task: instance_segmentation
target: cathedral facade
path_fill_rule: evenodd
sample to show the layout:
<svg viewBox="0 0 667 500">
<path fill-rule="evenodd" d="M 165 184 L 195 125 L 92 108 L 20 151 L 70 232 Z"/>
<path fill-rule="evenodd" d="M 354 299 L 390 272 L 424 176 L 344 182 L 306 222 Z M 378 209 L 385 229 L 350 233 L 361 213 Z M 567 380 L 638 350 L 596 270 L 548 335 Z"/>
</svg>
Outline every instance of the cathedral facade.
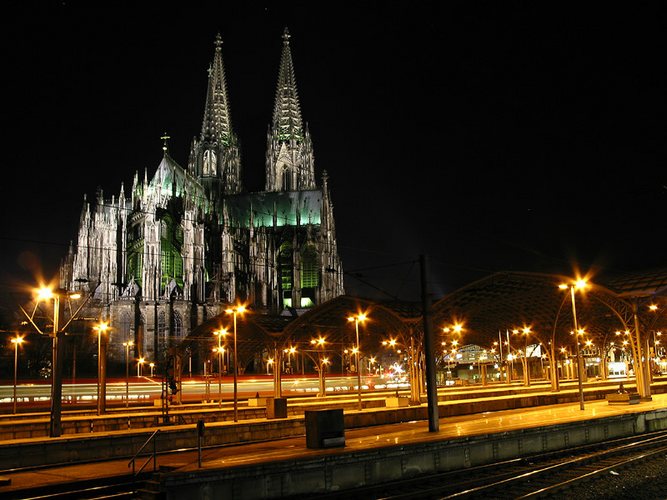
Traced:
<svg viewBox="0 0 667 500">
<path fill-rule="evenodd" d="M 251 307 L 256 314 L 293 314 L 344 294 L 342 265 L 337 248 L 333 207 L 325 171 L 318 186 L 314 168 L 313 147 L 309 131 L 302 121 L 288 33 L 285 29 L 272 122 L 267 135 L 264 192 L 246 192 L 243 187 L 239 143 L 232 126 L 220 36 L 216 36 L 213 60 L 209 68 L 208 85 L 201 135 L 193 140 L 186 169 L 170 157 L 165 139 L 164 156 L 151 177 L 146 170 L 142 178 L 136 173 L 129 193 L 122 184 L 118 196 L 107 197 L 99 190 L 95 200 L 84 200 L 76 244 L 72 245 L 60 269 L 61 288 L 92 294 L 88 307 L 100 318 L 110 322 L 109 357 L 118 362 L 125 354 L 123 343 L 134 342 L 133 353 L 150 361 L 162 361 L 168 348 L 180 342 L 195 326 L 222 312 L 230 303 L 241 302 Z"/>
</svg>

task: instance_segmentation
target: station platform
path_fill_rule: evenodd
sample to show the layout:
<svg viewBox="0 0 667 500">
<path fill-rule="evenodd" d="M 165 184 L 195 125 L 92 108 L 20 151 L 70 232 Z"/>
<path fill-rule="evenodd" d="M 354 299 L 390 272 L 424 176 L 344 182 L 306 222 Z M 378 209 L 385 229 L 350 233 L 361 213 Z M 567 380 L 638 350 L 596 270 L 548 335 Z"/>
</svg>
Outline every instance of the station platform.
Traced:
<svg viewBox="0 0 667 500">
<path fill-rule="evenodd" d="M 304 436 L 255 443 L 203 448 L 200 465 L 197 451 L 158 455 L 158 465 L 167 479 L 163 486 L 175 489 L 175 485 L 188 483 L 192 494 L 192 488 L 206 488 L 216 496 L 226 494 L 225 498 L 257 498 L 293 494 L 309 487 L 322 491 L 338 480 L 332 476 L 331 468 L 336 467 L 339 482 L 350 487 L 369 480 L 377 467 L 403 470 L 407 468 L 429 470 L 433 461 L 437 469 L 475 465 L 475 455 L 486 454 L 485 459 L 502 459 L 512 455 L 510 451 L 528 453 L 535 447 L 549 447 L 552 440 L 559 441 L 552 446 L 560 446 L 561 435 L 567 432 L 564 442 L 572 444 L 580 434 L 586 439 L 599 434 L 606 436 L 644 432 L 637 421 L 660 420 L 667 427 L 667 394 L 654 394 L 650 401 L 642 401 L 637 404 L 610 404 L 605 400 L 586 401 L 582 411 L 578 402 L 439 418 L 438 432 L 429 432 L 427 421 L 421 420 L 345 430 L 345 442 L 343 447 L 316 449 L 308 448 Z M 128 458 L 4 473 L 0 486 L 0 498 L 22 498 L 21 493 L 36 487 L 116 476 L 127 476 L 130 471 Z M 259 485 L 258 477 L 280 477 L 280 485 L 272 485 L 273 491 L 268 493 L 269 485 Z M 411 461 L 408 456 L 430 456 L 426 463 Z M 245 489 L 233 484 L 235 474 L 245 483 Z M 196 485 L 196 477 L 208 477 L 206 486 Z M 301 481 L 301 490 L 285 486 L 296 481 Z M 328 472 L 313 472 L 314 464 L 320 464 Z M 301 478 L 286 478 L 290 471 Z M 244 496 L 233 495 L 234 491 L 245 491 Z"/>
</svg>

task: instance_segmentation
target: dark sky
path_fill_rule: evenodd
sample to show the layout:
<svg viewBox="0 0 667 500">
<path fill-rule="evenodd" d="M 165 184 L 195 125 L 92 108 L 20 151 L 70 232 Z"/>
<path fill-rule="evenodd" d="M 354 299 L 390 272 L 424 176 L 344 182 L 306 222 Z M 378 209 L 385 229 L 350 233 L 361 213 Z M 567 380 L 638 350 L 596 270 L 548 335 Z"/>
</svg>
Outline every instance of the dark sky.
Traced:
<svg viewBox="0 0 667 500">
<path fill-rule="evenodd" d="M 93 3 L 89 2 L 12 1 L 3 4 L 4 172 L 1 195 L 0 278 L 3 288 L 34 280 L 37 273 L 51 278 L 76 231 L 84 193 L 93 198 L 98 186 L 109 196 L 131 186 L 135 171 L 153 173 L 162 158 L 160 135 L 170 133 L 170 155 L 185 167 L 192 138 L 200 133 L 209 64 L 216 32 L 221 32 L 233 126 L 241 142 L 245 186 L 252 191 L 263 189 L 266 132 L 271 118 L 284 27 L 288 26 L 303 116 L 314 141 L 316 176 L 328 171 L 347 289 L 353 294 L 418 298 L 418 256 L 429 255 L 435 297 L 499 270 L 573 273 L 573 269 L 600 268 L 606 272 L 638 271 L 665 266 L 667 179 L 665 167 L 667 20 L 662 2 L 202 2 L 187 2 L 188 7 L 169 7 L 167 2 Z"/>
</svg>

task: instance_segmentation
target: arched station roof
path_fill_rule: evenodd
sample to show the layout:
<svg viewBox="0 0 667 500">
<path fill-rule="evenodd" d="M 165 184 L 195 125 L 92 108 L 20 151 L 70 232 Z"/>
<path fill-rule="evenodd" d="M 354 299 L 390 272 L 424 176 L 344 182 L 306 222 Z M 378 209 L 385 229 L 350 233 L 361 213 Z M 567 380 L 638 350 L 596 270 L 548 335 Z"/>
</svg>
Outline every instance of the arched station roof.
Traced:
<svg viewBox="0 0 667 500">
<path fill-rule="evenodd" d="M 571 343 L 573 324 L 572 306 L 569 292 L 558 288 L 559 284 L 571 281 L 571 277 L 561 275 L 518 272 L 500 272 L 479 280 L 450 293 L 432 304 L 433 330 L 439 340 L 447 340 L 442 328 L 457 323 L 464 324 L 459 344 L 474 344 L 489 348 L 500 334 L 527 326 L 531 328 L 533 338 L 546 344 L 553 339 L 557 345 Z M 343 295 L 315 307 L 299 316 L 265 315 L 251 311 L 237 318 L 237 336 L 239 363 L 247 363 L 258 351 L 275 348 L 284 349 L 292 345 L 305 345 L 322 336 L 329 345 L 352 347 L 355 343 L 355 325 L 347 318 L 364 312 L 368 319 L 359 326 L 360 343 L 376 345 L 391 338 L 407 340 L 412 336 L 420 342 L 423 332 L 422 304 L 412 302 L 383 302 Z M 584 292 L 576 292 L 575 300 L 578 323 L 597 344 L 617 330 L 633 327 L 632 304 L 637 301 L 641 328 L 667 331 L 667 269 L 606 280 L 603 284 L 593 284 Z M 198 344 L 212 350 L 218 343 L 213 331 L 225 327 L 232 333 L 232 317 L 223 313 L 206 321 L 193 330 L 181 345 L 181 349 Z M 659 314 L 648 313 L 648 302 L 661 303 Z M 227 344 L 233 340 L 228 334 Z"/>
<path fill-rule="evenodd" d="M 380 303 L 364 299 L 343 295 L 328 301 L 323 304 L 308 311 L 297 318 L 286 327 L 283 333 L 283 338 L 285 343 L 302 342 L 308 342 L 321 336 L 331 343 L 353 346 L 356 341 L 356 334 L 355 323 L 347 318 L 362 314 L 366 315 L 366 320 L 359 323 L 360 344 L 367 340 L 373 342 L 380 342 L 385 339 L 407 335 L 409 331 L 409 316 L 420 318 L 421 311 L 402 309 L 394 309 L 388 304 Z"/>
<path fill-rule="evenodd" d="M 247 365 L 256 353 L 280 343 L 285 326 L 295 319 L 290 316 L 282 316 L 255 314 L 251 309 L 245 313 L 237 315 L 237 337 L 238 357 L 240 365 Z M 229 347 L 233 342 L 233 316 L 224 312 L 207 320 L 192 330 L 178 347 L 181 352 L 188 348 L 195 350 L 206 350 L 210 353 L 218 344 L 218 338 L 213 332 L 226 329 L 228 333 L 225 337 L 224 346 Z"/>
<path fill-rule="evenodd" d="M 433 305 L 433 324 L 437 335 L 444 335 L 443 328 L 459 323 L 463 325 L 462 338 L 459 343 L 489 346 L 498 338 L 500 332 L 504 339 L 505 332 L 530 327 L 533 337 L 545 343 L 553 339 L 558 343 L 570 342 L 574 322 L 570 292 L 559 289 L 558 284 L 571 282 L 573 278 L 561 275 L 514 272 L 501 272 L 472 283 L 445 296 Z M 634 300 L 639 300 L 638 311 L 644 328 L 651 326 L 658 328 L 658 323 L 665 327 L 664 313 L 651 316 L 644 301 L 664 301 L 667 288 L 667 271 L 610 280 L 603 285 L 591 283 L 586 290 L 575 292 L 576 315 L 579 327 L 585 329 L 587 336 L 597 342 L 602 341 L 611 333 L 632 326 L 632 304 Z"/>
</svg>

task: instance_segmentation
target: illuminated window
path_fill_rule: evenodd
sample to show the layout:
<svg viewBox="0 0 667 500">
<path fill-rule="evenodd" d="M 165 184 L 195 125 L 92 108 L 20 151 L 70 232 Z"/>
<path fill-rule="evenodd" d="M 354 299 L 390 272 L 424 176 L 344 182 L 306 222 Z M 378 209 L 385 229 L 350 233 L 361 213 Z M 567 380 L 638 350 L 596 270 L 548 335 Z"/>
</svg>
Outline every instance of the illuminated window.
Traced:
<svg viewBox="0 0 667 500">
<path fill-rule="evenodd" d="M 319 273 L 318 256 L 316 250 L 311 245 L 302 252 L 302 262 L 301 285 L 302 289 L 309 288 L 317 288 L 319 285 Z"/>
<path fill-rule="evenodd" d="M 137 251 L 130 253 L 128 260 L 128 277 L 129 279 L 133 278 L 137 284 L 141 285 L 142 271 L 142 254 Z"/>
<path fill-rule="evenodd" d="M 177 312 L 174 312 L 173 319 L 173 323 L 172 327 L 174 339 L 175 341 L 180 342 L 183 337 L 183 324 L 181 315 Z"/>
<path fill-rule="evenodd" d="M 292 247 L 289 243 L 285 243 L 280 247 L 279 260 L 279 269 L 280 283 L 283 299 L 291 298 L 291 292 L 293 288 L 293 252 Z"/>
</svg>

